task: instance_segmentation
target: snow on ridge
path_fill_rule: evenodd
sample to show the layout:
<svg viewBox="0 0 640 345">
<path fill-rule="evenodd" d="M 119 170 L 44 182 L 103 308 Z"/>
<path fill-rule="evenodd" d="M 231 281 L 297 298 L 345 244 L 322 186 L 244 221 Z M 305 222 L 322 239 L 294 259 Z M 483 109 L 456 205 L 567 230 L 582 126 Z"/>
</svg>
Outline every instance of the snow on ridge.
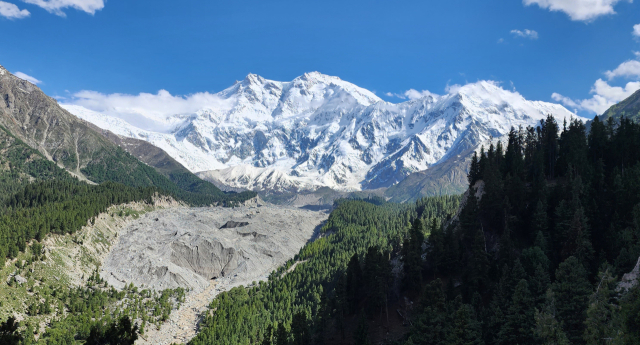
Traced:
<svg viewBox="0 0 640 345">
<path fill-rule="evenodd" d="M 427 169 L 480 145 L 492 137 L 500 139 L 513 127 L 535 125 L 549 114 L 561 119 L 577 116 L 558 104 L 527 100 L 517 92 L 503 89 L 496 82 L 482 81 L 458 87 L 443 96 L 432 95 L 396 104 L 383 101 L 373 93 L 341 79 L 312 71 L 289 82 L 272 81 L 253 74 L 215 95 L 225 106 L 203 109 L 194 113 L 171 116 L 166 120 L 175 125 L 172 131 L 164 133 L 134 126 L 127 121 L 72 105 L 63 106 L 73 114 L 120 135 L 145 140 L 161 148 L 193 172 L 211 171 L 207 176 L 231 187 L 259 190 L 314 190 L 322 185 L 341 190 L 356 190 L 383 187 L 399 182 L 410 173 Z"/>
</svg>

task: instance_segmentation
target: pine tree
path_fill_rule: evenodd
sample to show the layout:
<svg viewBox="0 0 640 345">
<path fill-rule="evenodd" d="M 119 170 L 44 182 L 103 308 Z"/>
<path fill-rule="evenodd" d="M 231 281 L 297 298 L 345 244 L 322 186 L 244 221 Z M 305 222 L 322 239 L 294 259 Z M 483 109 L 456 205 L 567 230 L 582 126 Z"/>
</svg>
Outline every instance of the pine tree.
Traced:
<svg viewBox="0 0 640 345">
<path fill-rule="evenodd" d="M 476 291 L 483 292 L 487 285 L 489 266 L 488 254 L 486 253 L 485 244 L 485 239 L 483 231 L 477 227 L 475 234 L 472 240 L 470 255 L 466 263 L 466 280 L 469 284 L 466 288 L 470 291 Z"/>
<path fill-rule="evenodd" d="M 369 330 L 366 318 L 364 314 L 361 314 L 359 320 L 354 336 L 355 345 L 371 345 L 371 342 L 369 338 Z"/>
<path fill-rule="evenodd" d="M 600 272 L 599 277 L 600 279 L 595 291 L 589 298 L 589 305 L 586 313 L 587 317 L 585 323 L 586 327 L 584 335 L 584 339 L 587 345 L 597 345 L 609 343 L 608 339 L 615 339 L 621 335 L 621 326 L 619 316 L 619 307 L 615 301 L 615 297 L 616 280 L 610 273 L 610 269 L 606 268 L 604 272 Z"/>
<path fill-rule="evenodd" d="M 550 115 L 548 115 L 545 121 L 541 121 L 542 144 L 545 160 L 545 171 L 549 179 L 554 179 L 558 153 L 558 125 L 554 118 Z"/>
<path fill-rule="evenodd" d="M 23 338 L 18 330 L 19 325 L 13 317 L 9 317 L 6 321 L 0 324 L 0 343 L 10 345 L 17 345 L 22 342 Z"/>
<path fill-rule="evenodd" d="M 480 164 L 477 153 L 478 152 L 474 152 L 470 166 L 469 172 L 468 173 L 468 177 L 469 187 L 472 188 L 475 184 L 481 177 Z"/>
<path fill-rule="evenodd" d="M 449 332 L 447 332 L 448 338 L 447 344 L 458 345 L 483 345 L 484 343 L 482 336 L 482 331 L 480 323 L 476 320 L 475 312 L 470 305 L 463 304 L 454 311 L 451 323 L 451 328 Z"/>
<path fill-rule="evenodd" d="M 436 279 L 427 285 L 422 294 L 424 297 L 421 303 L 421 311 L 413 322 L 412 334 L 410 337 L 410 343 L 417 345 L 436 345 L 444 343 L 446 338 L 447 318 L 445 298 L 442 288 L 442 283 L 440 279 Z"/>
<path fill-rule="evenodd" d="M 361 296 L 360 294 L 363 281 L 362 275 L 362 271 L 358 257 L 357 253 L 354 253 L 348 264 L 347 269 L 347 277 L 346 288 L 347 300 L 349 305 L 348 309 L 350 313 L 355 313 L 356 309 Z"/>
<path fill-rule="evenodd" d="M 515 177 L 522 177 L 524 172 L 523 142 L 524 140 L 521 128 L 517 130 L 512 127 L 508 135 L 508 140 L 507 149 L 505 155 L 506 173 L 510 174 Z"/>
<path fill-rule="evenodd" d="M 415 291 L 420 288 L 422 280 L 422 245 L 424 241 L 424 238 L 422 221 L 418 218 L 415 221 L 409 233 L 409 237 L 405 242 L 403 246 L 403 262 L 405 285 L 408 289 Z"/>
<path fill-rule="evenodd" d="M 556 306 L 558 314 L 558 318 L 563 324 L 563 328 L 566 333 L 569 340 L 573 343 L 578 344 L 582 343 L 582 337 L 585 329 L 584 322 L 586 315 L 587 304 L 591 289 L 586 272 L 583 266 L 576 257 L 571 256 L 561 264 L 556 271 L 556 281 L 553 285 L 553 290 L 556 297 Z"/>
<path fill-rule="evenodd" d="M 640 345 L 640 285 L 637 285 L 624 296 L 622 303 L 622 310 L 621 314 L 622 318 L 624 335 L 623 338 L 626 344 L 633 345 Z"/>
<path fill-rule="evenodd" d="M 279 323 L 277 329 L 275 339 L 275 345 L 288 345 L 289 341 L 288 337 L 289 335 L 283 323 Z"/>
<path fill-rule="evenodd" d="M 273 326 L 270 324 L 263 335 L 263 339 L 261 343 L 261 345 L 272 345 L 273 330 Z"/>
<path fill-rule="evenodd" d="M 517 344 L 522 345 L 534 343 L 532 330 L 535 323 L 534 317 L 533 300 L 529 290 L 527 280 L 521 279 L 516 286 L 506 318 L 506 322 L 500 331 L 498 337 L 498 344 Z"/>
<path fill-rule="evenodd" d="M 437 218 L 433 217 L 430 227 L 430 234 L 428 239 L 429 247 L 427 254 L 427 262 L 431 267 L 434 274 L 434 279 L 436 274 L 440 272 L 443 262 L 445 258 L 445 238 L 444 233 L 442 227 L 438 226 Z"/>
<path fill-rule="evenodd" d="M 532 216 L 531 232 L 539 236 L 538 234 L 542 234 L 544 236 L 548 236 L 548 218 L 547 211 L 546 207 L 541 200 L 538 200 L 536 206 L 535 210 Z M 545 250 L 545 254 L 547 252 L 547 248 L 540 248 Z"/>
<path fill-rule="evenodd" d="M 546 345 L 571 345 L 557 318 L 556 305 L 555 296 L 552 289 L 548 289 L 545 296 L 545 302 L 541 310 L 535 309 L 535 319 L 536 325 L 534 333 L 539 342 L 540 343 Z"/>
<path fill-rule="evenodd" d="M 537 307 L 541 306 L 545 299 L 545 295 L 547 290 L 551 285 L 550 278 L 548 271 L 542 264 L 538 264 L 535 268 L 534 273 L 530 278 L 530 288 L 534 302 L 535 306 Z"/>
<path fill-rule="evenodd" d="M 291 334 L 293 338 L 293 345 L 308 345 L 311 339 L 310 335 L 310 331 L 308 319 L 306 313 L 302 312 L 297 312 L 293 317 L 291 327 Z"/>
<path fill-rule="evenodd" d="M 502 269 L 502 273 L 490 303 L 488 320 L 486 330 L 486 339 L 488 344 L 493 344 L 498 342 L 499 331 L 501 330 L 506 322 L 506 315 L 510 306 L 512 293 L 510 291 L 509 287 L 510 271 L 509 266 L 505 264 Z"/>
</svg>

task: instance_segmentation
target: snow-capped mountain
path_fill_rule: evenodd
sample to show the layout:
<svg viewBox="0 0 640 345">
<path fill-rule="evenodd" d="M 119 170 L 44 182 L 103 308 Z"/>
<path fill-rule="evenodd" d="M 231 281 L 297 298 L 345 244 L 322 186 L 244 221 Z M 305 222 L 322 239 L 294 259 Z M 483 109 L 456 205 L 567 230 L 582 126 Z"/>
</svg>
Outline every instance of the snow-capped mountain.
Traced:
<svg viewBox="0 0 640 345">
<path fill-rule="evenodd" d="M 324 186 L 343 191 L 388 187 L 402 180 L 411 173 L 426 170 L 478 147 L 489 139 L 504 137 L 512 127 L 535 125 L 550 113 L 560 120 L 577 116 L 560 105 L 526 100 L 519 93 L 505 90 L 493 82 L 483 81 L 463 86 L 444 96 L 429 95 L 422 98 L 397 104 L 385 102 L 371 92 L 335 77 L 313 72 L 299 77 L 290 82 L 274 82 L 251 73 L 242 81 L 215 95 L 219 100 L 216 104 L 191 114 L 177 114 L 161 120 L 172 125 L 170 131 L 162 132 L 136 127 L 116 116 L 98 113 L 76 105 L 62 105 L 70 112 L 100 127 L 124 136 L 145 140 L 161 148 L 193 172 L 206 172 L 199 175 L 229 187 L 259 190 L 288 191 L 312 190 Z"/>
</svg>

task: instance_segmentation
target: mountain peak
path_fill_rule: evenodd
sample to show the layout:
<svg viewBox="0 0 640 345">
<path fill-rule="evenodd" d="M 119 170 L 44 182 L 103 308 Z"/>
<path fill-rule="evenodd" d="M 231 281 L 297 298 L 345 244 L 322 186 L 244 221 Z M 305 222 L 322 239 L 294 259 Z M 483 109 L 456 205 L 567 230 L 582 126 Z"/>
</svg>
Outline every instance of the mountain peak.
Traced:
<svg viewBox="0 0 640 345">
<path fill-rule="evenodd" d="M 250 73 L 244 78 L 243 83 L 250 85 L 255 85 L 264 84 L 265 80 L 264 78 L 256 74 Z"/>
</svg>

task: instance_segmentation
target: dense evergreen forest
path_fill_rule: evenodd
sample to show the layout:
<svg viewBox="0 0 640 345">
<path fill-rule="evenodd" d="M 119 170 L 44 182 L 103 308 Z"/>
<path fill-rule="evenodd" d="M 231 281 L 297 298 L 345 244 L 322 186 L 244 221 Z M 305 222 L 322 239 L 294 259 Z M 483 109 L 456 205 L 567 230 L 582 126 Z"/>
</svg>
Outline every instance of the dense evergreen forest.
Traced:
<svg viewBox="0 0 640 345">
<path fill-rule="evenodd" d="M 624 118 L 619 123 L 611 119 L 604 123 L 595 117 L 588 135 L 584 124 L 576 119 L 560 126 L 550 117 L 537 127 L 511 131 L 506 149 L 499 143 L 474 157 L 469 174 L 470 194 L 461 210 L 457 224 L 432 233 L 427 240 L 426 261 L 421 263 L 422 271 L 436 278 L 423 283 L 422 298 L 407 344 L 637 344 L 640 340 L 640 292 L 637 286 L 628 291 L 618 288 L 619 278 L 634 268 L 640 254 L 640 126 Z"/>
<path fill-rule="evenodd" d="M 27 145 L 8 131 L 4 127 L 0 126 L 0 212 L 5 208 L 4 202 L 11 196 L 19 191 L 30 183 L 54 179 L 61 180 L 68 180 L 72 177 L 62 169 L 56 166 L 56 164 L 48 160 L 41 154 Z"/>
<path fill-rule="evenodd" d="M 322 237 L 304 247 L 296 257 L 271 275 L 267 282 L 262 282 L 251 288 L 238 287 L 219 295 L 211 305 L 212 314 L 205 319 L 202 330 L 190 344 L 272 344 L 288 344 L 289 339 L 299 344 L 313 340 L 321 343 L 331 343 L 330 330 L 336 327 L 335 317 L 349 313 L 345 301 L 347 294 L 347 286 L 352 286 L 347 279 L 348 266 L 354 257 L 364 257 L 363 277 L 371 284 L 362 292 L 374 311 L 387 302 L 391 273 L 388 259 L 392 252 L 402 243 L 413 220 L 418 218 L 428 220 L 450 217 L 458 207 L 459 197 L 445 196 L 423 199 L 414 204 L 399 204 L 387 203 L 377 198 L 358 200 L 340 200 L 322 230 Z M 338 318 L 338 326 L 345 320 Z"/>
<path fill-rule="evenodd" d="M 200 333 L 190 344 L 408 344 L 640 344 L 640 287 L 623 288 L 619 283 L 622 275 L 633 270 L 640 255 L 640 126 L 627 119 L 602 121 L 595 117 L 588 134 L 584 124 L 576 119 L 560 125 L 550 116 L 537 127 L 511 129 L 506 146 L 499 142 L 475 155 L 470 167 L 468 189 L 456 214 L 456 198 L 423 199 L 413 206 L 361 201 L 342 201 L 331 214 L 322 238 L 304 247 L 297 257 L 272 275 L 268 281 L 249 288 L 236 288 L 216 298 Z"/>
</svg>

